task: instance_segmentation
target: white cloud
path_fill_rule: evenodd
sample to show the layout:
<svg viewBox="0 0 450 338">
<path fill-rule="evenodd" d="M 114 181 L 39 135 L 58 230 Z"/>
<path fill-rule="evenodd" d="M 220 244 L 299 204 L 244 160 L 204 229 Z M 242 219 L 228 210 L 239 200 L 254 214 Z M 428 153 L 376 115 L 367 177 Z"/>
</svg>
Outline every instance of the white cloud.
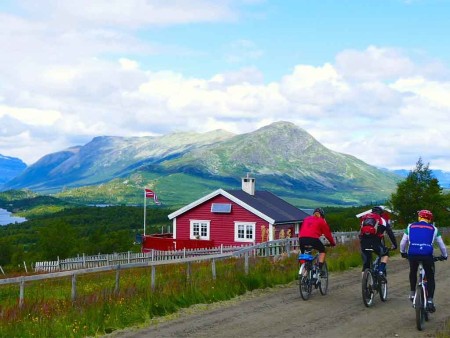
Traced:
<svg viewBox="0 0 450 338">
<path fill-rule="evenodd" d="M 449 71 L 444 64 L 394 48 L 370 46 L 363 50 L 344 50 L 336 55 L 335 61 L 320 65 L 298 64 L 278 81 L 264 83 L 264 71 L 252 65 L 267 53 L 253 39 L 235 38 L 221 57 L 244 67 L 220 69 L 213 76 L 188 76 L 179 71 L 152 69 L 151 55 L 192 48 L 183 46 L 167 46 L 156 40 L 146 40 L 164 26 L 192 22 L 222 22 L 235 20 L 241 15 L 236 8 L 241 4 L 258 3 L 250 0 L 136 1 L 40 1 L 22 0 L 28 11 L 21 17 L 1 13 L 0 46 L 11 46 L 6 53 L 0 53 L 0 154 L 20 157 L 30 164 L 47 153 L 85 142 L 98 135 L 117 135 L 128 136 L 160 134 L 183 130 L 206 131 L 221 128 L 237 133 L 249 132 L 275 121 L 285 120 L 294 122 L 331 149 L 353 155 L 373 165 L 396 168 L 413 166 L 420 156 L 443 169 L 450 170 L 448 151 L 450 147 L 450 93 Z M 210 54 L 211 62 L 218 56 Z"/>
<path fill-rule="evenodd" d="M 338 54 L 336 58 L 336 67 L 341 75 L 348 78 L 362 81 L 385 80 L 389 80 L 405 74 L 411 74 L 414 70 L 414 65 L 410 59 L 397 50 L 390 48 L 381 48 L 374 46 L 369 46 L 366 50 L 362 51 L 354 50 L 345 50 Z"/>
</svg>

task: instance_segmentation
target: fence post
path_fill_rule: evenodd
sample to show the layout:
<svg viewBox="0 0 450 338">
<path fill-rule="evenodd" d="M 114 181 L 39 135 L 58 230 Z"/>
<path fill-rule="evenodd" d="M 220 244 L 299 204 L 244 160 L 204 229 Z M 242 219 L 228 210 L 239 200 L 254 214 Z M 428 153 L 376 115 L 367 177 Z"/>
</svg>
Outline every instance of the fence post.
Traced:
<svg viewBox="0 0 450 338">
<path fill-rule="evenodd" d="M 117 294 L 119 291 L 120 274 L 120 264 L 118 264 L 117 267 L 116 271 L 115 286 L 114 292 Z"/>
<path fill-rule="evenodd" d="M 245 252 L 244 257 L 244 266 L 245 274 L 248 275 L 249 271 L 249 256 L 248 252 Z"/>
<path fill-rule="evenodd" d="M 23 308 L 22 307 L 24 303 L 24 292 L 25 282 L 24 277 L 22 277 L 20 283 L 19 301 L 19 308 Z"/>
<path fill-rule="evenodd" d="M 85 255 L 83 252 L 83 259 L 82 264 L 83 268 L 86 268 L 86 262 Z"/>
<path fill-rule="evenodd" d="M 74 274 L 76 273 L 72 274 L 72 283 L 71 296 L 72 302 L 74 302 L 76 298 L 76 274 Z"/>
<path fill-rule="evenodd" d="M 5 274 L 5 273 L 2 267 L 0 265 L 0 271 L 1 271 L 4 276 Z"/>
<path fill-rule="evenodd" d="M 191 262 L 188 262 L 187 265 L 186 273 L 187 275 L 187 279 L 189 282 L 191 275 Z"/>
<path fill-rule="evenodd" d="M 290 241 L 288 238 L 286 241 L 286 248 L 287 256 L 290 257 Z"/>
<path fill-rule="evenodd" d="M 128 251 L 128 263 L 132 262 L 131 261 L 131 253 L 132 252 Z"/>
<path fill-rule="evenodd" d="M 215 260 L 214 257 L 211 261 L 212 269 L 212 277 L 214 281 L 216 278 L 216 267 Z"/>
<path fill-rule="evenodd" d="M 156 269 L 154 265 L 152 265 L 151 268 L 151 289 L 154 290 L 155 288 L 156 271 L 154 270 Z"/>
</svg>

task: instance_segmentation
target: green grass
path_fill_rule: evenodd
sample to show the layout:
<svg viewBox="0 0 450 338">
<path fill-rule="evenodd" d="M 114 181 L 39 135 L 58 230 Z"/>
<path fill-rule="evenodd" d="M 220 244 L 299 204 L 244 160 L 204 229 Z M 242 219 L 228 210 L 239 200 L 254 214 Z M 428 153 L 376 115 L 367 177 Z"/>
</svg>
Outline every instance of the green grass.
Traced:
<svg viewBox="0 0 450 338">
<path fill-rule="evenodd" d="M 192 263 L 189 278 L 186 273 L 187 265 L 183 264 L 157 266 L 156 271 L 155 289 L 151 290 L 151 268 L 138 268 L 120 271 L 120 291 L 115 294 L 115 272 L 100 273 L 77 276 L 77 300 L 71 303 L 71 277 L 25 283 L 25 304 L 21 309 L 17 304 L 19 285 L 0 286 L 0 337 L 75 337 L 98 336 L 131 326 L 149 325 L 152 320 L 160 316 L 164 316 L 195 304 L 208 304 L 233 298 L 252 290 L 287 284 L 297 279 L 298 267 L 297 255 L 291 254 L 273 258 L 250 257 L 249 262 L 249 273 L 245 275 L 243 259 L 230 258 L 216 262 L 216 272 L 217 278 L 213 280 L 210 262 Z M 328 249 L 327 260 L 330 273 L 362 265 L 358 242 L 354 241 L 348 245 L 342 245 Z"/>
</svg>

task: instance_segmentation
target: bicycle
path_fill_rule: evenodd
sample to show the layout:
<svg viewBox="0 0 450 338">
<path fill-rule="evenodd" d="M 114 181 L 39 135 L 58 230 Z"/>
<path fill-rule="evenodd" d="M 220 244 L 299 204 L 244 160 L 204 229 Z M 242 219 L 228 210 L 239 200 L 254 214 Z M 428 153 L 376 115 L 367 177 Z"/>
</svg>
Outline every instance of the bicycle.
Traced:
<svg viewBox="0 0 450 338">
<path fill-rule="evenodd" d="M 373 262 L 371 261 L 370 267 L 365 269 L 363 273 L 362 282 L 362 296 L 363 302 L 366 307 L 370 307 L 373 305 L 375 295 L 377 292 L 380 296 L 381 301 L 385 302 L 387 300 L 388 292 L 388 285 L 386 276 L 380 273 L 380 269 L 379 271 L 381 257 L 377 255 L 377 258 Z M 365 251 L 373 252 L 373 249 L 365 249 Z"/>
<path fill-rule="evenodd" d="M 309 299 L 311 295 L 314 286 L 315 289 L 319 288 L 321 295 L 327 294 L 328 288 L 328 270 L 326 262 L 323 263 L 322 269 L 322 273 L 321 273 L 318 260 L 319 254 L 317 253 L 313 255 L 313 249 L 312 247 L 305 250 L 304 254 L 299 254 L 298 258 L 301 265 L 299 271 L 299 289 L 301 297 L 305 301 Z"/>
<path fill-rule="evenodd" d="M 428 297 L 427 282 L 425 272 L 422 261 L 420 260 L 418 268 L 418 275 L 415 294 L 413 298 L 413 308 L 415 309 L 416 319 L 416 326 L 419 331 L 422 331 L 424 327 L 424 322 L 429 320 L 429 313 L 427 306 L 427 295 Z M 435 262 L 445 260 L 442 256 L 433 256 L 433 259 Z"/>
</svg>

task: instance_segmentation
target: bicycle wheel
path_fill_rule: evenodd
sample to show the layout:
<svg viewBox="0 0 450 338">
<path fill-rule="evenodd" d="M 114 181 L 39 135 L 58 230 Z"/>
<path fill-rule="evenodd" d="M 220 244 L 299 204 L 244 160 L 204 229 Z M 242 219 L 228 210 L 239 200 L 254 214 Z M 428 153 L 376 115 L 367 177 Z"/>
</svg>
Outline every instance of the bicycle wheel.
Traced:
<svg viewBox="0 0 450 338">
<path fill-rule="evenodd" d="M 424 296 L 422 287 L 418 285 L 416 288 L 416 292 L 414 304 L 416 315 L 416 326 L 419 331 L 423 330 L 425 315 L 425 311 Z"/>
<path fill-rule="evenodd" d="M 378 285 L 379 285 L 379 293 L 381 301 L 385 302 L 387 300 L 388 294 L 388 283 L 386 277 L 382 276 L 380 276 Z"/>
<path fill-rule="evenodd" d="M 326 262 L 324 262 L 322 268 L 322 272 L 320 276 L 319 290 L 322 295 L 326 295 L 327 294 L 328 286 L 328 270 Z"/>
<path fill-rule="evenodd" d="M 299 279 L 299 289 L 301 297 L 304 300 L 308 300 L 311 294 L 312 288 L 311 290 L 310 270 L 305 266 L 307 265 L 303 264 L 300 270 Z"/>
<path fill-rule="evenodd" d="M 363 274 L 362 283 L 362 294 L 363 302 L 366 307 L 369 307 L 373 305 L 374 295 L 373 283 L 374 281 L 372 273 L 370 269 L 366 269 Z"/>
</svg>

